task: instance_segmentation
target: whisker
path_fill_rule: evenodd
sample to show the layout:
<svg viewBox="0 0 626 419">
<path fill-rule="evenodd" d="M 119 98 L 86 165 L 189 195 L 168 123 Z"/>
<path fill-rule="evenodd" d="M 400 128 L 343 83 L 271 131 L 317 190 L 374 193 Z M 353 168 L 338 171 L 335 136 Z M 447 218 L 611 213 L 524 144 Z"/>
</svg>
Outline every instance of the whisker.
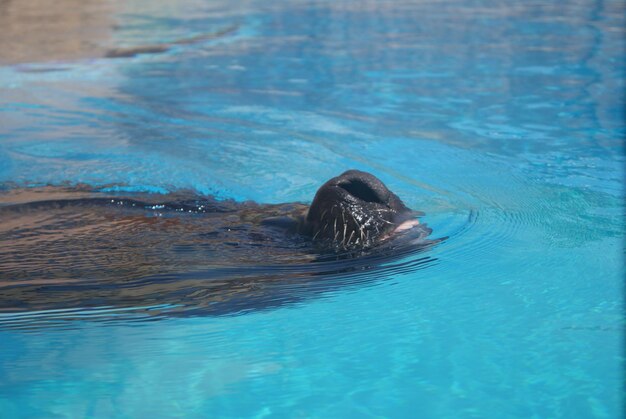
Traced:
<svg viewBox="0 0 626 419">
<path fill-rule="evenodd" d="M 363 234 L 363 228 L 364 226 L 358 222 L 358 221 L 354 215 L 354 214 L 351 213 L 351 215 L 356 225 L 360 231 L 361 233 L 361 237 Z"/>
<path fill-rule="evenodd" d="M 350 237 L 349 238 L 346 243 L 346 245 L 349 245 L 350 241 L 351 241 L 353 236 L 354 236 L 355 231 L 353 230 L 351 233 Z"/>
</svg>

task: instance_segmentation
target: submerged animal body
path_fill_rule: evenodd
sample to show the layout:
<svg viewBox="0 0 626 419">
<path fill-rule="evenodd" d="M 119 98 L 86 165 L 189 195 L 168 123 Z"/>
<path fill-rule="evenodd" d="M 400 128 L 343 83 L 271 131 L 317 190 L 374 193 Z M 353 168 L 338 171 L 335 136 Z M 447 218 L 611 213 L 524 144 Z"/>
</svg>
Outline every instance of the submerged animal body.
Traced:
<svg viewBox="0 0 626 419">
<path fill-rule="evenodd" d="M 0 195 L 0 312 L 10 312 L 85 307 L 144 307 L 165 304 L 182 307 L 179 312 L 224 314 L 273 306 L 304 298 L 303 289 L 319 291 L 342 283 L 341 278 L 356 270 L 375 269 L 379 265 L 429 247 L 435 242 L 426 239 L 431 230 L 416 221 L 416 213 L 410 210 L 374 176 L 360 171 L 348 171 L 322 185 L 310 206 L 298 203 L 273 205 L 248 202 L 221 201 L 184 192 L 169 194 L 109 194 L 82 187 L 68 188 L 12 189 Z M 297 284 L 298 293 L 285 286 Z"/>
</svg>

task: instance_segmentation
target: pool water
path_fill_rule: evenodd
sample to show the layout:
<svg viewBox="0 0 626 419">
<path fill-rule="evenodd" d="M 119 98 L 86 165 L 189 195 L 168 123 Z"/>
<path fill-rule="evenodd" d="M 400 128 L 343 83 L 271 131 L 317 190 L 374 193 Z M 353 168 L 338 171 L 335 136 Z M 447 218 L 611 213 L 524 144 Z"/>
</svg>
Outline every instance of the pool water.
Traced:
<svg viewBox="0 0 626 419">
<path fill-rule="evenodd" d="M 133 296 L 129 305 L 98 296 L 78 300 L 70 285 L 55 287 L 40 258 L 34 262 L 11 246 L 8 212 L 0 213 L 0 308 L 0 416 L 10 418 L 51 417 L 309 417 L 313 418 L 386 417 L 511 417 L 616 418 L 624 413 L 624 136 L 625 5 L 620 1 L 511 2 L 446 0 L 437 2 L 307 1 L 185 1 L 172 5 L 136 0 L 125 5 L 112 1 L 97 15 L 109 34 L 105 38 L 95 25 L 70 35 L 84 42 L 67 56 L 51 33 L 49 44 L 33 43 L 16 54 L 0 53 L 0 187 L 3 195 L 32 190 L 91 188 L 113 195 L 192 193 L 226 202 L 309 203 L 320 184 L 352 167 L 374 173 L 411 208 L 423 211 L 433 239 L 447 238 L 434 246 L 325 272 L 320 287 L 299 268 L 308 261 L 265 249 L 261 261 L 240 261 L 231 249 L 228 276 L 214 267 L 209 256 L 199 265 L 173 265 L 165 257 L 141 286 L 119 279 L 116 290 Z M 169 282 L 184 281 L 183 292 L 192 292 L 212 281 L 242 281 L 250 267 L 272 266 L 272 288 L 261 304 L 230 305 L 228 310 L 200 310 L 201 299 L 173 298 L 161 291 L 163 266 Z M 30 307 L 31 300 L 9 300 L 17 294 L 46 298 L 53 291 L 62 297 L 50 305 Z M 68 226 L 74 221 L 61 212 L 49 218 Z M 126 52 L 121 58 L 104 57 L 112 48 Z M 158 52 L 132 53 L 157 44 Z M 13 37 L 17 49 L 27 38 Z M 14 272 L 27 272 L 27 284 Z"/>
</svg>

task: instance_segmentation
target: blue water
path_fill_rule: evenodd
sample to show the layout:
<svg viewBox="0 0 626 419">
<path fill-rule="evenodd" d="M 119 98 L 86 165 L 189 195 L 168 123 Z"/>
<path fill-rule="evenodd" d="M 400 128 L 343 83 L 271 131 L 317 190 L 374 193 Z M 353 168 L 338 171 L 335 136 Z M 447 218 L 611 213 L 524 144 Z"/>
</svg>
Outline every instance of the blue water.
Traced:
<svg viewBox="0 0 626 419">
<path fill-rule="evenodd" d="M 423 211 L 434 237 L 449 237 L 426 253 L 432 263 L 384 271 L 362 283 L 354 279 L 310 296 L 291 282 L 289 288 L 303 298 L 261 309 L 223 315 L 196 315 L 153 298 L 142 308 L 98 306 L 0 314 L 0 417 L 318 417 L 482 417 L 621 417 L 624 401 L 624 135 L 625 6 L 622 1 L 509 2 L 452 0 L 439 2 L 301 1 L 189 2 L 165 13 L 119 11 L 116 42 L 127 47 L 236 28 L 221 36 L 189 44 L 177 44 L 165 52 L 118 59 L 93 57 L 68 61 L 9 64 L 0 67 L 0 183 L 5 191 L 27 187 L 86 184 L 110 192 L 166 192 L 190 190 L 224 199 L 269 203 L 308 202 L 323 181 L 353 167 L 379 176 L 409 207 Z M 19 286 L 0 270 L 0 290 Z"/>
</svg>

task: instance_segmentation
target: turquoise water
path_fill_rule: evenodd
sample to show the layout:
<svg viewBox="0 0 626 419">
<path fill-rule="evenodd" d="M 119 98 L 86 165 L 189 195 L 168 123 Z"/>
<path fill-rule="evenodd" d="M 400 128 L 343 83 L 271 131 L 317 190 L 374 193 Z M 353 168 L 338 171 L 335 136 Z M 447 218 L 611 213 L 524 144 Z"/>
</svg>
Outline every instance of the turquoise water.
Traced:
<svg viewBox="0 0 626 419">
<path fill-rule="evenodd" d="M 200 313 L 152 297 L 144 306 L 114 307 L 106 304 L 0 313 L 0 417 L 433 417 L 621 417 L 624 400 L 624 117 L 624 3 L 617 1 L 492 2 L 249 1 L 241 4 L 188 2 L 174 14 L 119 13 L 116 37 L 121 46 L 164 43 L 232 28 L 221 36 L 175 45 L 166 52 L 118 59 L 97 58 L 0 66 L 0 182 L 5 192 L 27 187 L 86 184 L 110 192 L 166 192 L 190 190 L 224 199 L 269 203 L 308 202 L 323 181 L 353 167 L 379 176 L 409 207 L 423 211 L 434 236 L 449 238 L 419 255 L 430 263 L 397 263 L 353 275 L 339 275 L 335 286 L 313 292 L 285 274 L 283 290 L 294 297 L 259 309 L 216 315 Z M 0 265 L 0 297 L 22 286 Z"/>
</svg>

